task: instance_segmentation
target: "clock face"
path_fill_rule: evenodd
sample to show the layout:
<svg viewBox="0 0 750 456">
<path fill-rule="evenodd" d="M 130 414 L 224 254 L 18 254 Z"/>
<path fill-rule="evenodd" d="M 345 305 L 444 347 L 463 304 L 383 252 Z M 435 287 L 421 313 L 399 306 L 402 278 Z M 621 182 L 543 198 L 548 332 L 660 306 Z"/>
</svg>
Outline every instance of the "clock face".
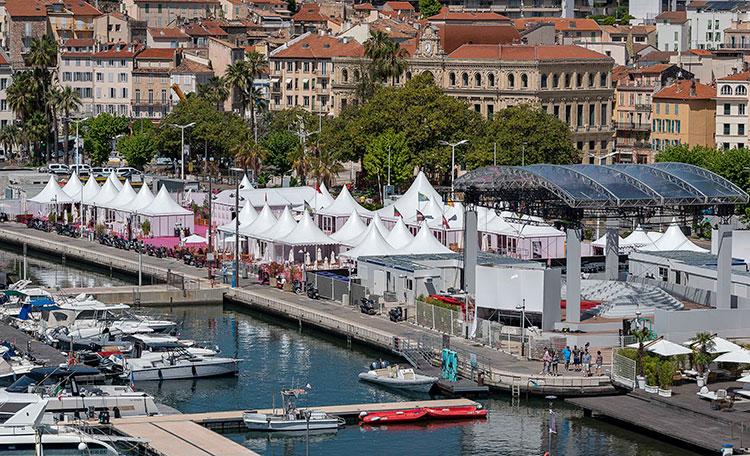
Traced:
<svg viewBox="0 0 750 456">
<path fill-rule="evenodd" d="M 424 45 L 424 50 L 426 54 L 431 54 L 432 50 L 432 43 L 430 42 L 426 42 Z"/>
</svg>

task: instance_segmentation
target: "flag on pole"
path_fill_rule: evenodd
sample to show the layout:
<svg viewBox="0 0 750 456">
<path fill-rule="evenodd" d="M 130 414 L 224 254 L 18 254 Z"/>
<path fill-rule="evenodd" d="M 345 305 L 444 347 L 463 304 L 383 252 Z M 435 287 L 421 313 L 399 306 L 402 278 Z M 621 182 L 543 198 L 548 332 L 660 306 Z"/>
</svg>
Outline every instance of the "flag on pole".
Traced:
<svg viewBox="0 0 750 456">
<path fill-rule="evenodd" d="M 398 209 L 394 206 L 393 211 L 394 217 L 402 217 L 402 215 Z"/>
<path fill-rule="evenodd" d="M 421 211 L 417 210 L 416 213 L 416 219 L 418 223 L 422 222 L 424 219 L 425 218 L 423 213 Z"/>
<path fill-rule="evenodd" d="M 321 193 L 320 186 L 319 182 L 318 184 L 317 182 L 316 185 L 315 189 L 317 193 Z"/>
<path fill-rule="evenodd" d="M 443 214 L 442 219 L 442 226 L 446 229 L 450 229 L 450 226 L 448 221 Z"/>
<path fill-rule="evenodd" d="M 418 202 L 425 202 L 429 201 L 429 197 L 426 195 L 420 192 L 418 192 Z"/>
</svg>

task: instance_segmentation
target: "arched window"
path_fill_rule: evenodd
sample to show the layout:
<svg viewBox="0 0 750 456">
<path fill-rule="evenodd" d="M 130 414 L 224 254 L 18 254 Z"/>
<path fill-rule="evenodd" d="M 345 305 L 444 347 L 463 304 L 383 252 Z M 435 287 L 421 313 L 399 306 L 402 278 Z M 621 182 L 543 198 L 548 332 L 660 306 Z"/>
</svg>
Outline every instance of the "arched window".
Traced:
<svg viewBox="0 0 750 456">
<path fill-rule="evenodd" d="M 589 73 L 588 82 L 588 86 L 590 87 L 594 87 L 595 85 L 595 76 L 593 73 Z"/>
<path fill-rule="evenodd" d="M 469 85 L 469 78 L 468 74 L 464 72 L 463 74 L 462 72 L 462 85 L 465 87 Z"/>
<path fill-rule="evenodd" d="M 540 85 L 542 89 L 546 89 L 547 87 L 548 76 L 546 74 L 542 74 L 540 80 Z"/>
<path fill-rule="evenodd" d="M 553 74 L 552 87 L 555 88 L 559 88 L 560 78 L 561 77 L 557 74 Z"/>
<path fill-rule="evenodd" d="M 731 86 L 727 85 L 723 85 L 721 89 L 721 94 L 724 95 L 730 95 L 732 94 L 732 90 Z"/>
<path fill-rule="evenodd" d="M 528 75 L 524 73 L 524 74 L 521 75 L 521 87 L 524 88 L 528 88 Z"/>
<path fill-rule="evenodd" d="M 358 81 L 360 77 L 360 75 L 359 70 L 357 70 L 355 69 L 353 74 L 354 78 L 354 81 Z"/>
<path fill-rule="evenodd" d="M 456 75 L 454 72 L 450 72 L 452 73 L 449 73 L 449 83 L 451 86 L 455 86 L 456 84 Z"/>
<path fill-rule="evenodd" d="M 565 88 L 569 88 L 571 87 L 572 79 L 570 75 L 566 73 L 564 81 L 564 86 Z"/>
<path fill-rule="evenodd" d="M 412 73 L 409 71 L 407 71 L 406 74 L 406 78 L 407 80 L 411 80 L 412 78 Z"/>
<path fill-rule="evenodd" d="M 515 77 L 513 74 L 509 74 L 508 77 L 508 87 L 515 87 Z"/>
<path fill-rule="evenodd" d="M 747 94 L 747 90 L 745 86 L 737 86 L 735 90 L 735 94 L 738 95 L 745 95 Z"/>
<path fill-rule="evenodd" d="M 576 87 L 580 87 L 579 88 L 583 86 L 583 75 L 579 73 L 576 76 Z"/>
<path fill-rule="evenodd" d="M 495 87 L 495 77 L 494 73 L 490 73 L 488 76 L 488 80 L 490 88 L 491 87 Z"/>
<path fill-rule="evenodd" d="M 343 69 L 341 73 L 343 82 L 348 82 L 349 77 L 347 69 Z"/>
<path fill-rule="evenodd" d="M 474 78 L 474 83 L 475 87 L 481 87 L 482 85 L 482 77 L 480 73 L 475 73 Z"/>
</svg>

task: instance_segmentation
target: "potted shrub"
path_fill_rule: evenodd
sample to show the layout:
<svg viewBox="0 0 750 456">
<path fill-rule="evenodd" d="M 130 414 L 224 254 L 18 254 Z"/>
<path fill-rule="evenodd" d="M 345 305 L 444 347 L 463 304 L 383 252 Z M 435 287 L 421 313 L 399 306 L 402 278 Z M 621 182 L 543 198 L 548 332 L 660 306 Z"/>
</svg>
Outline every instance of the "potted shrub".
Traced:
<svg viewBox="0 0 750 456">
<path fill-rule="evenodd" d="M 694 365 L 699 374 L 696 379 L 698 388 L 703 387 L 707 382 L 707 367 L 712 362 L 714 355 L 710 353 L 714 348 L 715 344 L 713 340 L 713 335 L 707 332 L 700 332 L 693 338 L 693 342 L 691 345 L 693 352 L 692 356 Z"/>
<path fill-rule="evenodd" d="M 658 392 L 659 378 L 659 365 L 657 357 L 648 357 L 644 359 L 644 368 L 646 381 L 644 390 L 648 393 L 656 394 Z"/>
<path fill-rule="evenodd" d="M 666 397 L 671 397 L 672 393 L 671 388 L 676 368 L 674 361 L 663 361 L 659 366 L 658 374 L 659 384 L 659 388 L 658 392 L 659 396 Z"/>
<path fill-rule="evenodd" d="M 650 332 L 647 328 L 644 327 L 638 330 L 637 330 L 632 333 L 638 343 L 637 355 L 637 363 L 638 375 L 636 377 L 639 389 L 645 389 L 646 381 L 644 374 L 644 361 L 645 349 L 644 344 L 649 340 Z"/>
</svg>

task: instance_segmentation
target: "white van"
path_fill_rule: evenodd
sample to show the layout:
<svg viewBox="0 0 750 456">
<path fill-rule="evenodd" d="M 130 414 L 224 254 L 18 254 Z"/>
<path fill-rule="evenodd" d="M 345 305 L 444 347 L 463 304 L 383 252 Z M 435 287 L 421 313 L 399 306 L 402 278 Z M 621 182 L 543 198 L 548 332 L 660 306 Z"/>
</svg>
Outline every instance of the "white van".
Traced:
<svg viewBox="0 0 750 456">
<path fill-rule="evenodd" d="M 76 172 L 78 176 L 86 176 L 90 174 L 91 170 L 91 166 L 87 164 L 77 164 L 79 165 L 73 164 L 75 165 L 70 165 L 69 168 L 71 173 L 75 171 Z"/>
</svg>

